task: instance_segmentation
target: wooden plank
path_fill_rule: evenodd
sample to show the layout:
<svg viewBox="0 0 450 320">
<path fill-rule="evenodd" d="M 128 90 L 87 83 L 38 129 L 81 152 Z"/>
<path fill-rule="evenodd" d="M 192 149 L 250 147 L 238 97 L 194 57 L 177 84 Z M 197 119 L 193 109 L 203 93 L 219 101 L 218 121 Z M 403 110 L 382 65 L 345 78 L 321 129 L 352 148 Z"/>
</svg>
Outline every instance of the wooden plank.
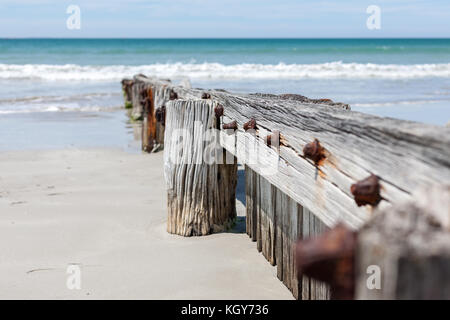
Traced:
<svg viewBox="0 0 450 320">
<path fill-rule="evenodd" d="M 261 249 L 262 253 L 269 262 L 273 265 L 275 265 L 274 248 L 274 207 L 273 209 L 274 199 L 273 201 L 274 194 L 272 189 L 272 185 L 268 181 L 261 177 L 259 177 L 260 181 L 260 186 L 258 195 L 260 204 L 260 215 Z"/>
<path fill-rule="evenodd" d="M 308 277 L 304 275 L 302 277 L 302 300 L 328 300 L 330 297 L 330 290 L 328 285 L 322 282 Z M 327 228 L 325 224 L 320 221 L 309 209 L 303 208 L 302 213 L 302 230 L 301 239 L 305 239 L 317 236 L 324 232 Z"/>
<path fill-rule="evenodd" d="M 252 170 L 246 166 L 247 189 L 246 190 L 247 211 L 249 222 L 248 227 L 255 228 L 257 233 L 257 239 L 260 244 L 259 249 L 267 260 L 273 265 L 277 265 L 277 276 L 292 292 L 295 298 L 304 298 L 302 289 L 303 285 L 303 281 L 298 281 L 295 263 L 295 243 L 303 234 L 303 207 L 290 198 Z M 255 226 L 251 225 L 253 223 L 252 212 L 253 212 L 253 203 L 257 204 Z M 305 220 L 309 222 L 315 217 L 311 214 Z M 327 298 L 322 288 L 320 298 Z M 306 290 L 309 290 L 309 278 L 304 280 L 308 282 Z M 307 299 L 315 298 L 315 295 L 311 297 L 308 291 Z M 308 235 L 310 232 L 310 226 L 306 226 Z M 251 177 L 255 177 L 255 183 L 251 182 Z"/>
<path fill-rule="evenodd" d="M 255 200 L 256 206 L 256 239 L 257 249 L 260 253 L 262 250 L 262 230 L 261 226 L 262 222 L 261 213 L 261 176 L 256 173 L 255 174 L 255 188 L 256 202 Z"/>
<path fill-rule="evenodd" d="M 289 227 L 289 266 L 290 284 L 290 288 L 295 298 L 299 300 L 302 290 L 302 282 L 298 280 L 298 275 L 296 270 L 295 251 L 295 244 L 301 235 L 302 207 L 290 198 L 288 196 L 289 212 L 290 219 L 288 227 Z M 281 211 L 280 214 L 284 214 Z"/>
<path fill-rule="evenodd" d="M 311 279 L 311 300 L 326 300 L 330 299 L 330 290 L 329 286 L 325 283 L 321 281 L 315 279 Z M 316 217 L 312 214 L 310 219 L 314 222 L 310 226 L 311 234 L 312 232 L 316 237 L 327 230 L 327 226 L 323 223 Z"/>
<path fill-rule="evenodd" d="M 295 264 L 294 247 L 297 240 L 301 235 L 302 219 L 302 207 L 248 167 L 246 167 L 246 182 L 247 187 L 246 192 L 248 228 L 251 234 L 256 229 L 258 248 L 269 262 L 273 265 L 277 265 L 277 276 L 293 293 L 294 297 L 300 297 L 302 283 L 297 280 L 297 274 L 295 270 Z M 253 210 L 253 204 L 256 204 L 257 209 Z"/>
<path fill-rule="evenodd" d="M 208 91 L 212 100 L 224 106 L 224 119 L 236 120 L 239 128 L 234 141 L 227 135 L 221 141 L 225 148 L 242 159 L 252 159 L 257 162 L 247 164 L 281 190 L 299 203 L 313 211 L 326 224 L 331 227 L 338 221 L 344 221 L 353 228 L 358 228 L 371 217 L 372 209 L 363 207 L 357 207 L 349 190 L 351 184 L 373 173 L 380 176 L 383 200 L 378 206 L 385 207 L 410 199 L 414 187 L 425 187 L 441 179 L 450 180 L 450 129 L 422 124 L 373 116 L 345 110 L 345 105 L 307 99 L 295 96 L 255 95 L 239 95 L 218 91 Z M 327 158 L 318 169 L 311 161 L 304 158 L 302 150 L 305 144 L 314 138 L 318 138 L 326 150 Z M 280 129 L 283 144 L 278 152 L 270 152 L 263 141 L 265 134 Z M 242 129 L 242 125 L 251 117 L 256 119 L 258 127 L 254 141 Z M 169 85 L 175 92 L 186 97 L 200 97 L 205 90 L 191 89 Z M 154 79 L 137 76 L 134 80 L 155 83 Z M 278 172 L 270 176 L 265 172 L 273 170 Z M 264 173 L 257 168 L 266 168 Z M 413 175 L 408 174 L 412 170 L 416 173 Z"/>
<path fill-rule="evenodd" d="M 302 214 L 302 239 L 305 239 L 310 237 L 310 226 L 311 214 L 309 210 L 307 208 L 303 207 Z M 311 298 L 311 293 L 310 278 L 304 275 L 302 277 L 302 300 L 310 300 Z"/>
<path fill-rule="evenodd" d="M 175 100 L 167 103 L 165 150 L 164 157 L 164 170 L 168 195 L 168 232 L 184 236 L 201 235 L 206 235 L 213 232 L 222 231 L 231 225 L 236 217 L 235 194 L 237 179 L 237 163 L 220 165 L 216 163 L 210 164 L 205 162 L 203 145 L 209 131 L 215 124 L 215 119 L 211 102 L 199 100 Z"/>
<path fill-rule="evenodd" d="M 257 176 L 255 172 L 247 167 L 245 167 L 246 174 L 249 178 L 249 182 L 248 184 L 250 187 L 246 189 L 247 199 L 249 201 L 247 205 L 247 217 L 249 217 L 251 221 L 249 232 L 250 232 L 252 241 L 257 241 L 257 214 L 258 206 L 257 204 L 258 198 L 256 197 L 257 193 Z"/>
<path fill-rule="evenodd" d="M 276 192 L 275 197 L 275 227 L 276 233 L 275 238 L 275 251 L 277 270 L 277 276 L 280 281 L 285 282 L 286 270 L 286 262 L 284 257 L 285 251 L 285 246 L 286 236 L 284 232 L 284 218 L 288 215 L 282 214 L 286 209 L 285 205 L 287 196 L 281 192 Z M 250 171 L 252 169 L 247 169 Z"/>
<path fill-rule="evenodd" d="M 281 130 L 284 145 L 280 149 L 280 162 L 275 162 L 279 155 L 263 149 L 263 133 L 258 136 L 259 141 L 252 142 L 257 146 L 250 150 L 245 147 L 251 139 L 247 134 L 237 132 L 238 145 L 242 146 L 239 158 L 254 160 L 253 170 L 262 167 L 281 171 L 268 179 L 288 194 L 311 209 L 328 225 L 332 225 L 341 218 L 354 227 L 358 227 L 370 217 L 371 212 L 364 208 L 357 208 L 349 192 L 350 185 L 372 172 L 382 177 L 382 195 L 391 202 L 402 201 L 410 197 L 411 187 L 420 184 L 426 185 L 443 177 L 449 180 L 450 135 L 445 134 L 446 129 L 398 120 L 380 118 L 321 106 L 293 105 L 283 101 L 248 98 L 221 95 L 226 101 L 225 115 L 237 121 L 240 126 L 251 117 L 255 118 L 261 131 Z M 314 138 L 318 138 L 329 152 L 329 157 L 320 167 L 320 171 L 308 160 L 301 157 L 303 146 Z M 412 168 L 418 168 L 415 175 L 407 174 Z M 307 205 L 301 200 L 311 200 Z"/>
<path fill-rule="evenodd" d="M 249 170 L 246 167 L 244 171 L 245 173 L 245 181 L 246 203 L 246 232 L 249 237 L 252 238 L 253 230 L 253 198 L 254 200 L 253 191 L 253 171 Z"/>
</svg>

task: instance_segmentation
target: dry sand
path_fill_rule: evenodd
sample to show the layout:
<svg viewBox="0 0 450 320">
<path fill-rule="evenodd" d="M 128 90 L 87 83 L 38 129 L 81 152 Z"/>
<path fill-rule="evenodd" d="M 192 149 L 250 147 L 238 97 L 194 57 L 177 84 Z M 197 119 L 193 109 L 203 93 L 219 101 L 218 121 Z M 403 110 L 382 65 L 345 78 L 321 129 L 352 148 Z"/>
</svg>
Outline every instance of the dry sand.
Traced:
<svg viewBox="0 0 450 320">
<path fill-rule="evenodd" d="M 148 155 L 127 153 L 121 150 L 97 149 L 67 149 L 65 150 L 0 152 L 0 298 L 49 299 L 292 299 L 292 295 L 276 277 L 276 269 L 265 260 L 245 233 L 223 233 L 197 238 L 184 238 L 168 234 L 165 229 L 166 213 L 166 200 L 163 179 L 162 153 Z M 81 290 L 69 290 L 66 285 L 68 275 L 66 271 L 69 264 L 79 264 L 81 268 Z"/>
</svg>

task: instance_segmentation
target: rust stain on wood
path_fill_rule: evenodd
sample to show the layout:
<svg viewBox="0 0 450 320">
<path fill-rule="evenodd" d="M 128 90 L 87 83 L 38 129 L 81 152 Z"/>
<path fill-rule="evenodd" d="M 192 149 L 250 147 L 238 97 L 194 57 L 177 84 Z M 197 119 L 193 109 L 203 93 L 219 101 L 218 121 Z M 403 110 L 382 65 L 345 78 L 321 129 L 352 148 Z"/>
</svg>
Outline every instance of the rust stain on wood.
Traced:
<svg viewBox="0 0 450 320">
<path fill-rule="evenodd" d="M 146 151 L 151 151 L 153 148 L 154 141 L 156 138 L 156 119 L 154 114 L 155 112 L 154 108 L 153 89 L 150 87 L 147 92 L 147 96 L 149 101 L 148 106 L 147 113 L 146 111 L 147 117 L 147 142 Z"/>
<path fill-rule="evenodd" d="M 335 157 L 330 153 L 326 150 L 325 151 L 325 158 L 322 160 L 321 165 L 323 164 L 324 165 L 326 164 L 335 169 L 338 169 L 338 159 Z"/>
<path fill-rule="evenodd" d="M 326 178 L 326 175 L 322 170 L 318 169 L 318 173 L 321 178 L 324 179 Z"/>
</svg>

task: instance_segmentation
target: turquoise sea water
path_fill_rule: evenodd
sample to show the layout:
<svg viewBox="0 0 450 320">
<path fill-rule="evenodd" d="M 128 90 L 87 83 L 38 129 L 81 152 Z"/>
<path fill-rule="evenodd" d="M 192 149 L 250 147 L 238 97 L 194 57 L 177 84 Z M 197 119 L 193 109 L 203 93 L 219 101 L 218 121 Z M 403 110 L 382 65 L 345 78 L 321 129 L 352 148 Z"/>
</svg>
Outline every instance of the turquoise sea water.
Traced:
<svg viewBox="0 0 450 320">
<path fill-rule="evenodd" d="M 194 87 L 219 88 L 240 92 L 298 93 L 314 98 L 328 98 L 350 104 L 353 110 L 439 125 L 443 125 L 450 120 L 450 39 L 0 39 L 0 136 L 3 130 L 15 130 L 14 122 L 26 117 L 29 124 L 35 118 L 37 123 L 44 117 L 58 124 L 78 117 L 67 117 L 68 112 L 85 119 L 87 113 L 96 115 L 101 119 L 111 112 L 116 112 L 122 104 L 120 79 L 140 73 L 180 80 L 189 78 Z"/>
<path fill-rule="evenodd" d="M 245 63 L 260 64 L 313 64 L 340 61 L 347 63 L 406 64 L 450 63 L 450 39 L 23 39 L 0 39 L 0 62 L 10 64 L 67 64 L 90 65 L 145 65 L 157 63 L 193 63 L 214 62 L 229 65 Z"/>
</svg>

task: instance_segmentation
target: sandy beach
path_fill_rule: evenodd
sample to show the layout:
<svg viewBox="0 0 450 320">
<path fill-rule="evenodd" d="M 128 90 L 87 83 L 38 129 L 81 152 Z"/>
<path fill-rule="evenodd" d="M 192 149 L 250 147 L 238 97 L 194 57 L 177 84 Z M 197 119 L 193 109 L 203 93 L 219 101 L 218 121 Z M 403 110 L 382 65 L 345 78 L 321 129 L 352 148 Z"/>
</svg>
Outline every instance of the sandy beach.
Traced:
<svg viewBox="0 0 450 320">
<path fill-rule="evenodd" d="M 168 318 L 232 316 L 282 318 L 284 313 L 321 312 L 313 300 L 450 300 L 450 1 L 341 1 L 337 4 L 327 1 L 108 1 L 82 0 L 71 2 L 1 0 L 0 5 L 0 247 L 0 300 L 8 300 L 14 311 L 31 310 L 38 314 L 36 307 L 18 309 L 15 300 L 53 300 L 113 300 L 115 307 L 101 309 L 119 314 L 118 300 L 158 300 L 141 308 Z M 332 303 L 324 311 L 344 313 Z M 77 304 L 76 311 L 87 313 Z"/>
<path fill-rule="evenodd" d="M 245 233 L 245 223 L 242 216 L 236 227 L 230 232 L 201 237 L 184 238 L 166 233 L 166 196 L 163 179 L 162 153 L 150 154 L 129 153 L 118 149 L 84 148 L 67 148 L 58 150 L 32 151 L 0 151 L 0 299 L 249 299 L 292 299 L 291 293 L 276 277 L 276 268 L 269 265 Z M 67 266 L 71 264 L 78 264 L 81 270 L 81 290 L 68 290 L 66 283 L 68 277 Z M 238 203 L 239 215 L 243 215 L 243 205 Z"/>
</svg>

